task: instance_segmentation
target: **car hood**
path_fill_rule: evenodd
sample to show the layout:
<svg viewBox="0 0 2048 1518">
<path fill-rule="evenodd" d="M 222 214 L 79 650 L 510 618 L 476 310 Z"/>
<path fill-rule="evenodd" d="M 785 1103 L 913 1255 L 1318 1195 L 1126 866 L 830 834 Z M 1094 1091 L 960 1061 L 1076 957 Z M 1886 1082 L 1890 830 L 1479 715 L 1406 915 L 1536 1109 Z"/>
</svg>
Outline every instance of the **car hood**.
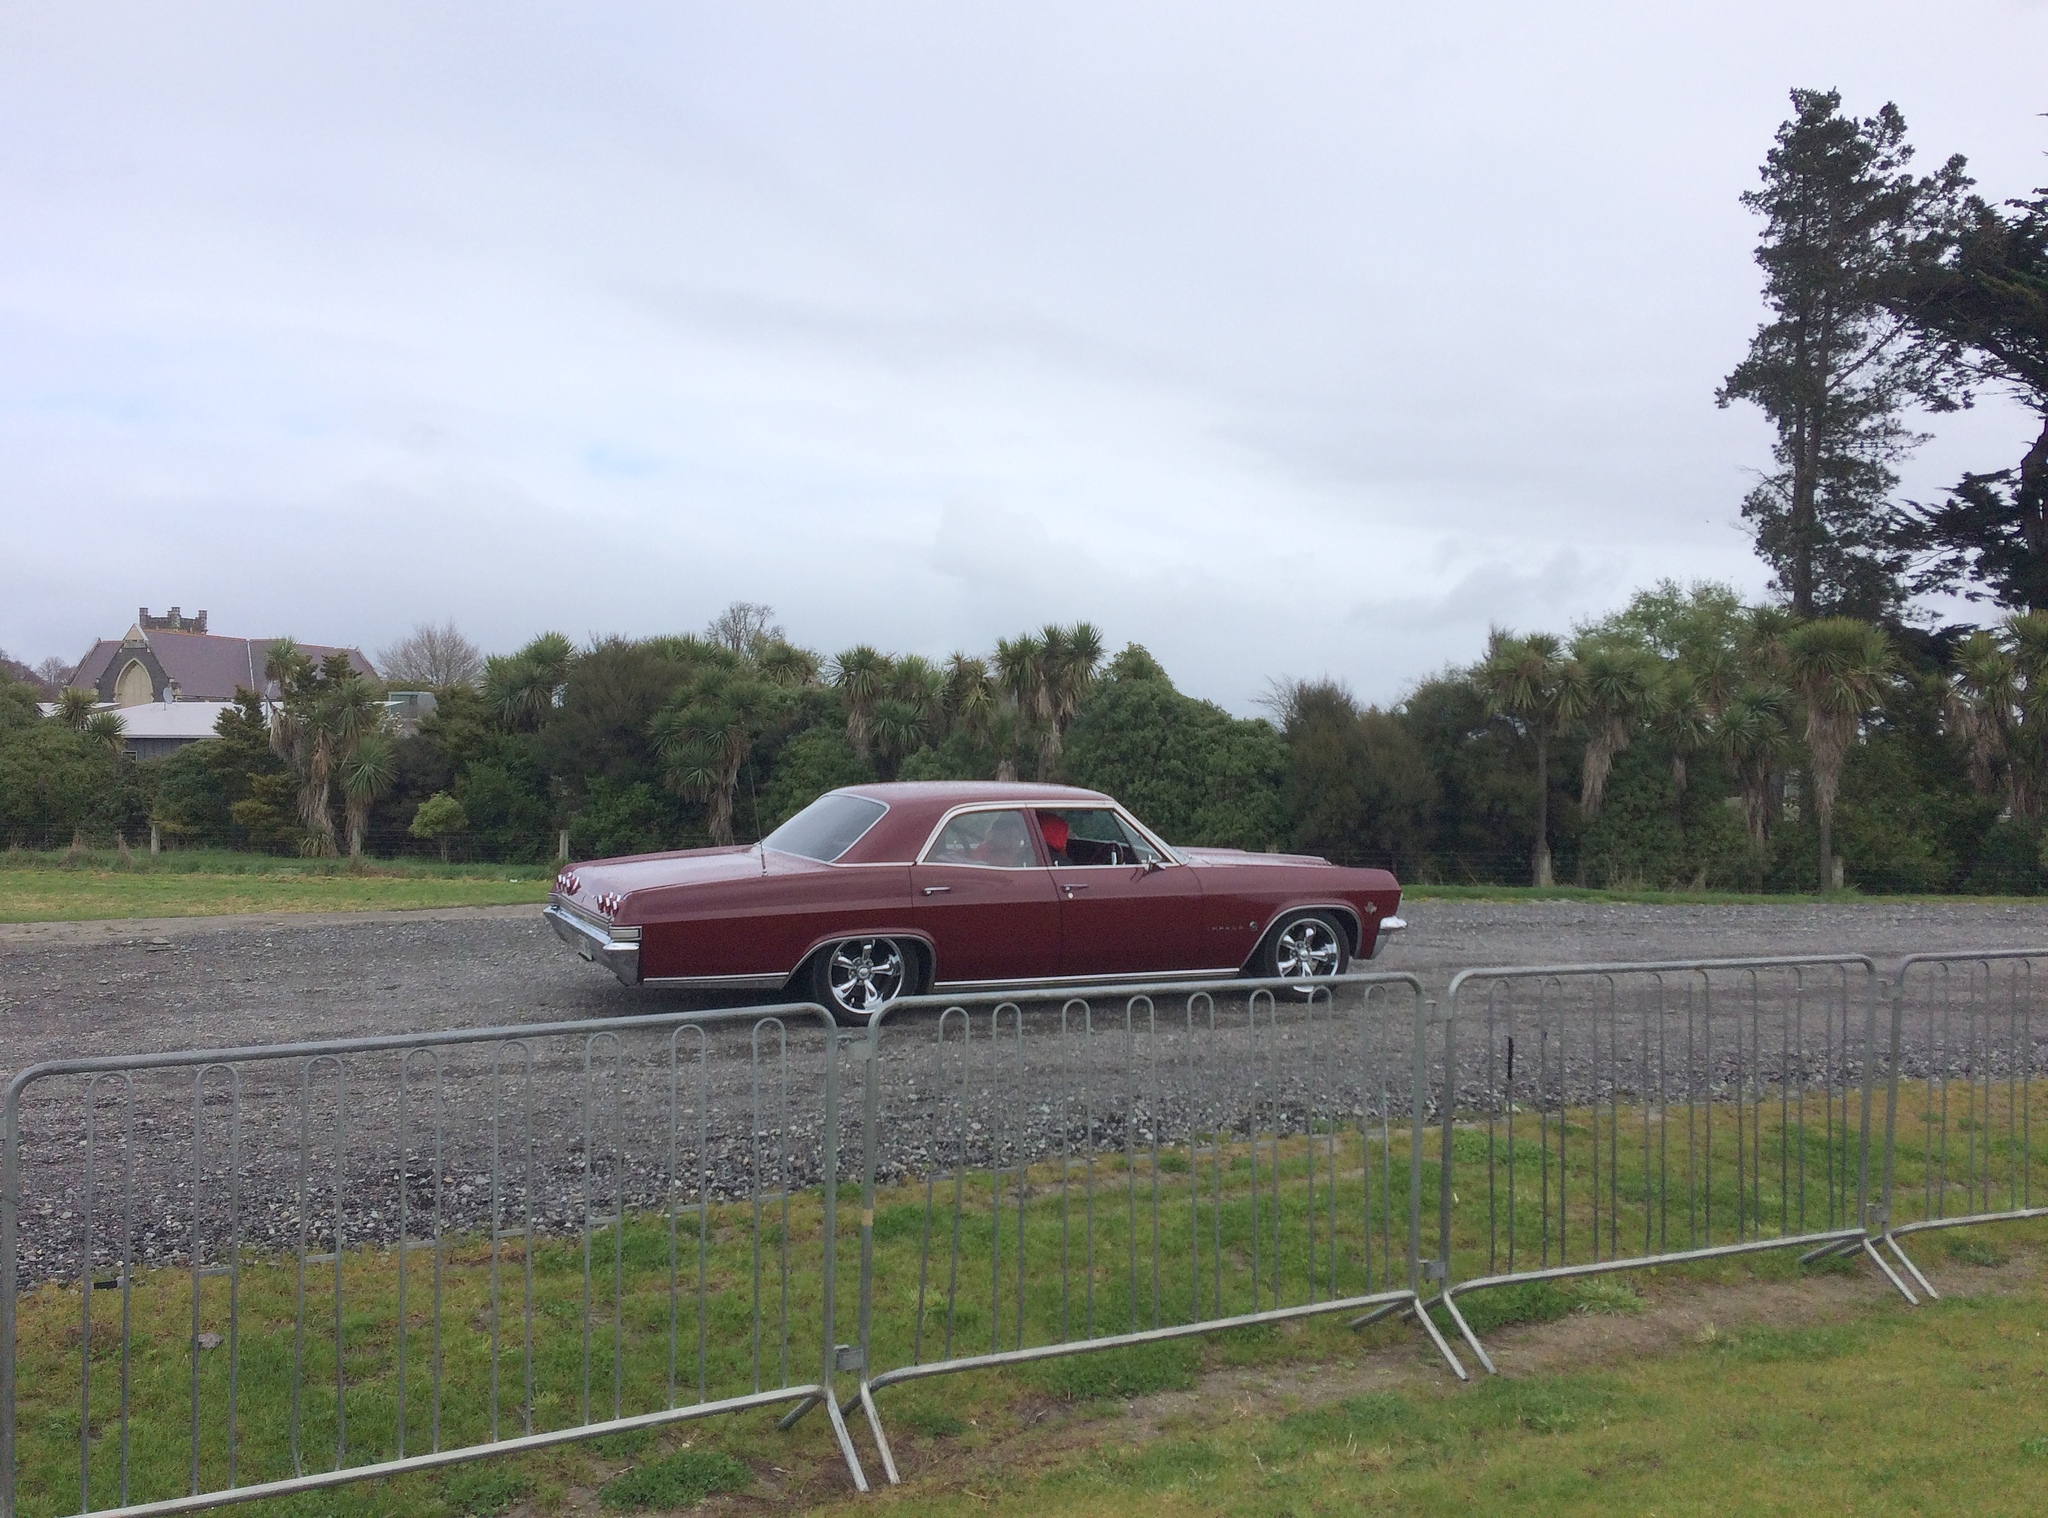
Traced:
<svg viewBox="0 0 2048 1518">
<path fill-rule="evenodd" d="M 1177 852 L 1192 864 L 1207 866 L 1284 864 L 1330 866 L 1330 860 L 1317 856 L 1261 852 L 1223 848 L 1193 848 L 1177 847 Z"/>
</svg>

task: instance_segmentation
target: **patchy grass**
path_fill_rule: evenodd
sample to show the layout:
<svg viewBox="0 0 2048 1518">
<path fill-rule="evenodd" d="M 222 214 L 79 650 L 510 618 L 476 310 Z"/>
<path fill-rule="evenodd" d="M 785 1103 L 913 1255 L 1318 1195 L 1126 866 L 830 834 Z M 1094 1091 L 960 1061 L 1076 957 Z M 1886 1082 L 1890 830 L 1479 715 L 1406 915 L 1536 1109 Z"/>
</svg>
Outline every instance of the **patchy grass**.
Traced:
<svg viewBox="0 0 2048 1518">
<path fill-rule="evenodd" d="M 743 1491 L 754 1483 L 753 1470 L 730 1455 L 717 1451 L 681 1449 L 641 1466 L 634 1467 L 607 1482 L 600 1491 L 600 1501 L 605 1508 L 672 1510 L 692 1505 L 715 1493 Z"/>
<path fill-rule="evenodd" d="M 905 1518 L 965 1514 L 1299 1515 L 1374 1512 L 1406 1514 L 1511 1511 L 1521 1514 L 1794 1513 L 1866 1507 L 1913 1513 L 2034 1512 L 2048 1464 L 2048 1418 L 2037 1390 L 2048 1373 L 2048 1307 L 2038 1279 L 2018 1295 L 1951 1299 L 1913 1311 L 1877 1295 L 1846 1322 L 1794 1329 L 1759 1326 L 1713 1335 L 1668 1352 L 1562 1374 L 1481 1380 L 1467 1387 L 1413 1378 L 1401 1388 L 1292 1408 L 1283 1395 L 1158 1432 L 1105 1417 L 1089 1439 L 1018 1441 L 997 1471 L 938 1460 L 882 1505 Z M 847 1499 L 830 1510 L 852 1514 L 875 1505 Z"/>
<path fill-rule="evenodd" d="M 71 921 L 255 913 L 286 913 L 522 904 L 544 902 L 554 874 L 553 865 L 445 865 L 428 861 L 369 861 L 354 867 L 345 860 L 315 860 L 222 851 L 173 851 L 153 857 L 138 851 L 125 862 L 113 851 L 97 850 L 78 855 L 10 850 L 0 854 L 0 922 Z"/>
</svg>

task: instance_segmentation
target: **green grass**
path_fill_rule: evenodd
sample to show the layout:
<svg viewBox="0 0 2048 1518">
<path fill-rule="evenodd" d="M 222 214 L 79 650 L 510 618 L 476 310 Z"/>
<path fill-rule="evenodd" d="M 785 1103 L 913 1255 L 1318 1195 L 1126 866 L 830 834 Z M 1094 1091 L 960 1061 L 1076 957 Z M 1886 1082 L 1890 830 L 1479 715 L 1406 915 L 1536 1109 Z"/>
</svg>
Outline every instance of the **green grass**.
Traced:
<svg viewBox="0 0 2048 1518">
<path fill-rule="evenodd" d="M 606 1508 L 674 1510 L 694 1504 L 713 1493 L 745 1490 L 753 1481 L 753 1471 L 732 1456 L 718 1451 L 683 1449 L 631 1469 L 607 1482 L 600 1492 L 600 1501 Z"/>
<path fill-rule="evenodd" d="M 113 851 L 97 850 L 78 855 L 11 850 L 0 854 L 0 922 L 70 921 L 253 913 L 282 913 L 500 905 L 544 902 L 554 874 L 553 865 L 448 865 L 422 860 L 370 861 L 352 867 L 347 860 L 316 860 L 223 851 L 171 851 L 153 857 L 137 851 L 125 862 Z"/>
<path fill-rule="evenodd" d="M 1125 1418 L 1101 1428 L 1099 1437 L 1033 1459 L 1013 1447 L 1007 1477 L 944 1462 L 882 1504 L 892 1514 L 1227 1514 L 1251 1518 L 1344 1513 L 1692 1514 L 1878 1510 L 1906 1513 L 2034 1513 L 2048 1474 L 2048 1412 L 2036 1390 L 2048 1373 L 2048 1306 L 2037 1283 L 2022 1295 L 1947 1300 L 1915 1311 L 1879 1298 L 1841 1322 L 1794 1329 L 1760 1326 L 1702 1336 L 1674 1351 L 1604 1367 L 1455 1386 L 1436 1380 L 1305 1407 L 1262 1405 L 1248 1416 L 1223 1410 L 1135 1439 Z"/>
</svg>

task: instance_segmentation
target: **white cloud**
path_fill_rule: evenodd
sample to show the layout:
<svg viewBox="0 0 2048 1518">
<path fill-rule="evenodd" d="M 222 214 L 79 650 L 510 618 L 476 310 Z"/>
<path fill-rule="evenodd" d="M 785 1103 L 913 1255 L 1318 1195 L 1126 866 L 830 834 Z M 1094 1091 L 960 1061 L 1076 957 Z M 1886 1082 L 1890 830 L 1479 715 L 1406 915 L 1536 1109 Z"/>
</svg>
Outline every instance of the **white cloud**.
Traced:
<svg viewBox="0 0 2048 1518">
<path fill-rule="evenodd" d="M 1734 518 L 1766 437 L 1753 414 L 1710 403 L 1757 317 L 1745 189 L 1794 83 L 1839 84 L 1859 111 L 1896 98 L 1928 157 L 1964 150 L 1992 194 L 2036 182 L 2048 13 L 1983 0 L 1950 6 L 1743 3 L 1700 10 L 1509 7 L 862 6 L 44 5 L 11 17 L 0 95 L 0 459 L 9 552 L 0 557 L 0 643 L 19 656 L 80 649 L 144 602 L 207 606 L 225 629 L 382 644 L 418 618 L 451 615 L 493 647 L 551 625 L 571 632 L 693 629 L 735 596 L 775 603 L 791 632 L 829 651 L 858 640 L 938 653 L 1076 615 L 1151 647 L 1188 687 L 1244 711 L 1271 675 L 1334 672 L 1377 700 L 1474 651 L 1489 622 L 1565 627 L 1663 574 L 1763 582 Z M 1942 426 L 1908 483 L 1916 491 L 2013 453 L 2020 419 L 1994 404 Z"/>
</svg>

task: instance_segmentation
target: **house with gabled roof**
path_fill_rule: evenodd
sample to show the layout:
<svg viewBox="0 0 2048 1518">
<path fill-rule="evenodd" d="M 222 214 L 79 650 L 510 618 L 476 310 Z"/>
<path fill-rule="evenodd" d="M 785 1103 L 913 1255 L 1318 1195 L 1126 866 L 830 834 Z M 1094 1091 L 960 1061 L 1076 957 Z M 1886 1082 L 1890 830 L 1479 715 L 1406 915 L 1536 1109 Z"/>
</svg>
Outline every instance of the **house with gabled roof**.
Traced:
<svg viewBox="0 0 2048 1518">
<path fill-rule="evenodd" d="M 145 606 L 122 640 L 99 640 L 83 658 L 68 683 L 94 691 L 98 703 L 124 709 L 151 703 L 230 702 L 241 689 L 274 697 L 275 684 L 264 671 L 269 649 L 279 638 L 246 638 L 209 634 L 206 610 L 188 618 L 175 605 L 165 616 L 152 616 Z M 300 650 L 316 662 L 335 652 L 345 653 L 358 672 L 375 679 L 376 669 L 359 649 L 300 643 Z"/>
<path fill-rule="evenodd" d="M 121 640 L 98 640 L 75 670 L 68 685 L 93 691 L 96 703 L 120 712 L 127 749 L 140 758 L 158 757 L 213 735 L 217 719 L 243 689 L 273 701 L 280 692 L 264 667 L 276 638 L 253 639 L 209 634 L 204 609 L 189 618 L 176 605 L 159 617 L 140 607 L 136 621 Z M 341 652 L 361 674 L 376 679 L 375 669 L 359 649 L 300 643 L 298 649 L 315 662 Z"/>
</svg>

